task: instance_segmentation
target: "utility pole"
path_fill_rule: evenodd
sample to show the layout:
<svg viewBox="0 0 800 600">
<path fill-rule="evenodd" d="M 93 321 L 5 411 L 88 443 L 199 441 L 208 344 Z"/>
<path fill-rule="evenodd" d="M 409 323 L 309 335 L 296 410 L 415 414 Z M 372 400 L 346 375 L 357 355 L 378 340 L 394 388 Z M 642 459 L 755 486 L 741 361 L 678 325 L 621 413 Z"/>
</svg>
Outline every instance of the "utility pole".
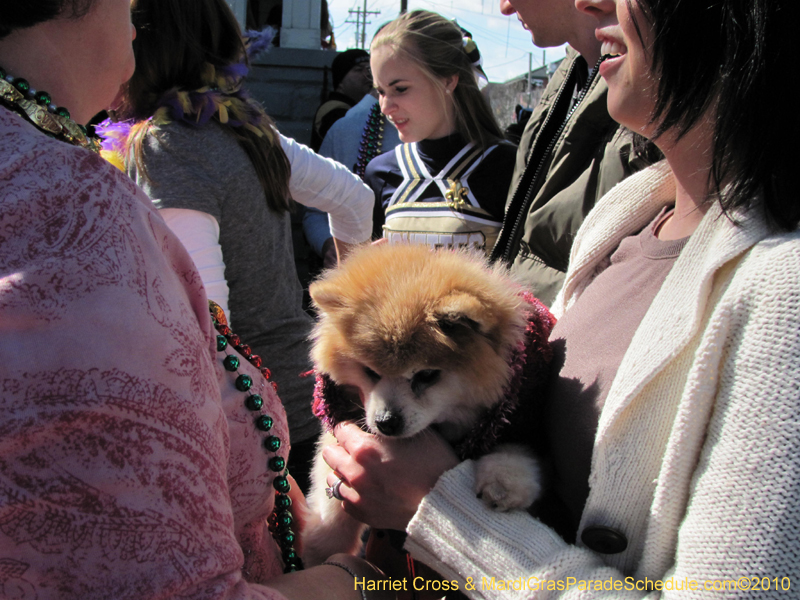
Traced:
<svg viewBox="0 0 800 600">
<path fill-rule="evenodd" d="M 366 47 L 366 35 L 367 15 L 379 15 L 381 11 L 367 11 L 367 0 L 364 0 L 363 9 L 355 9 L 357 10 L 350 9 L 348 12 L 356 15 L 356 42 L 360 48 L 365 49 Z"/>
<path fill-rule="evenodd" d="M 529 52 L 529 60 L 528 79 L 527 83 L 528 91 L 528 98 L 527 107 L 530 108 L 532 101 L 532 52 Z"/>
</svg>

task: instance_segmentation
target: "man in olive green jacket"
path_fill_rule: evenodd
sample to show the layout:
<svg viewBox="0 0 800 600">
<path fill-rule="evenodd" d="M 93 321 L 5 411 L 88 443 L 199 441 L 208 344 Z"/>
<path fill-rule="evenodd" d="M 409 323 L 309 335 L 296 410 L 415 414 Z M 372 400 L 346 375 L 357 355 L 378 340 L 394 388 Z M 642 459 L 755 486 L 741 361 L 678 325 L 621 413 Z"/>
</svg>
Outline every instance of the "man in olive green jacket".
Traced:
<svg viewBox="0 0 800 600">
<path fill-rule="evenodd" d="M 508 196 L 503 227 L 491 257 L 508 264 L 519 280 L 547 305 L 552 304 L 562 284 L 575 234 L 596 201 L 618 182 L 646 164 L 633 153 L 632 133 L 624 130 L 609 116 L 606 104 L 607 86 L 597 73 L 600 55 L 600 42 L 593 36 L 597 20 L 576 10 L 573 0 L 500 0 L 503 14 L 516 14 L 531 33 L 535 46 L 546 47 L 570 43 L 567 55 L 554 74 L 527 124 L 519 145 L 515 169 Z"/>
</svg>

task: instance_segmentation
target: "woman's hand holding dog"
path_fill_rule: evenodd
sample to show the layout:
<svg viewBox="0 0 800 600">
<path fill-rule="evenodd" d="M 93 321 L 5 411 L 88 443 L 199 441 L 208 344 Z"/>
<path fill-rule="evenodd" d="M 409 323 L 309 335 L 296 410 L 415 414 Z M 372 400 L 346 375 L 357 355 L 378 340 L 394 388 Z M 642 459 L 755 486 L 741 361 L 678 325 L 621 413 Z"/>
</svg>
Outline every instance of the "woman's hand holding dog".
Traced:
<svg viewBox="0 0 800 600">
<path fill-rule="evenodd" d="M 416 512 L 420 502 L 434 486 L 444 472 L 460 463 L 451 446 L 435 432 L 428 430 L 412 438 L 398 439 L 377 437 L 362 430 L 352 423 L 344 423 L 333 430 L 339 445 L 326 447 L 323 451 L 323 458 L 335 472 L 328 476 L 327 483 L 330 487 L 336 482 L 338 473 L 344 483 L 339 487 L 345 511 L 356 519 L 373 527 L 403 531 Z"/>
</svg>

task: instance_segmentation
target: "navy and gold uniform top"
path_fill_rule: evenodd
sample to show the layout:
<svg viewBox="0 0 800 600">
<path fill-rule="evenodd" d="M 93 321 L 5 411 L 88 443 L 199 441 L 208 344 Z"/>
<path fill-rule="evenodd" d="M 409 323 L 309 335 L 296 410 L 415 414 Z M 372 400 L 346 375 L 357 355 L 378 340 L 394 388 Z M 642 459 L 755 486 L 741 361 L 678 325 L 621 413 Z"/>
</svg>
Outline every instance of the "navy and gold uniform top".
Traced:
<svg viewBox="0 0 800 600">
<path fill-rule="evenodd" d="M 458 133 L 443 138 L 399 145 L 392 151 L 376 157 L 367 166 L 365 179 L 376 194 L 375 237 L 387 237 L 392 242 L 422 243 L 435 247 L 475 247 L 490 253 L 502 224 L 506 198 L 515 163 L 516 147 L 504 141 L 483 150 L 473 143 L 468 143 Z"/>
</svg>

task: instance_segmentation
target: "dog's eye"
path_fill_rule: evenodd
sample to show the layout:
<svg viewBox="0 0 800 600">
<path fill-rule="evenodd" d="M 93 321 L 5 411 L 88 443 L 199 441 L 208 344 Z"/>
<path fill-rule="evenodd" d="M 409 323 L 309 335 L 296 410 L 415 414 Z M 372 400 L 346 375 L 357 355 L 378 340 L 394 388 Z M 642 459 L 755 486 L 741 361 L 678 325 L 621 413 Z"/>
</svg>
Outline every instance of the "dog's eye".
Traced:
<svg viewBox="0 0 800 600">
<path fill-rule="evenodd" d="M 437 382 L 440 378 L 441 374 L 441 370 L 435 369 L 427 369 L 419 371 L 412 376 L 411 384 L 412 390 L 418 395 L 424 390 Z"/>
<path fill-rule="evenodd" d="M 381 377 L 378 373 L 366 366 L 364 366 L 363 369 L 368 378 L 375 382 L 380 381 Z"/>
<path fill-rule="evenodd" d="M 477 322 L 465 316 L 455 317 L 451 316 L 446 318 L 441 318 L 436 322 L 442 332 L 449 337 L 453 337 L 459 332 L 464 333 L 468 331 L 480 332 L 480 327 Z"/>
<path fill-rule="evenodd" d="M 442 371 L 435 369 L 428 369 L 417 372 L 413 378 L 421 383 L 431 384 L 438 379 Z"/>
</svg>

